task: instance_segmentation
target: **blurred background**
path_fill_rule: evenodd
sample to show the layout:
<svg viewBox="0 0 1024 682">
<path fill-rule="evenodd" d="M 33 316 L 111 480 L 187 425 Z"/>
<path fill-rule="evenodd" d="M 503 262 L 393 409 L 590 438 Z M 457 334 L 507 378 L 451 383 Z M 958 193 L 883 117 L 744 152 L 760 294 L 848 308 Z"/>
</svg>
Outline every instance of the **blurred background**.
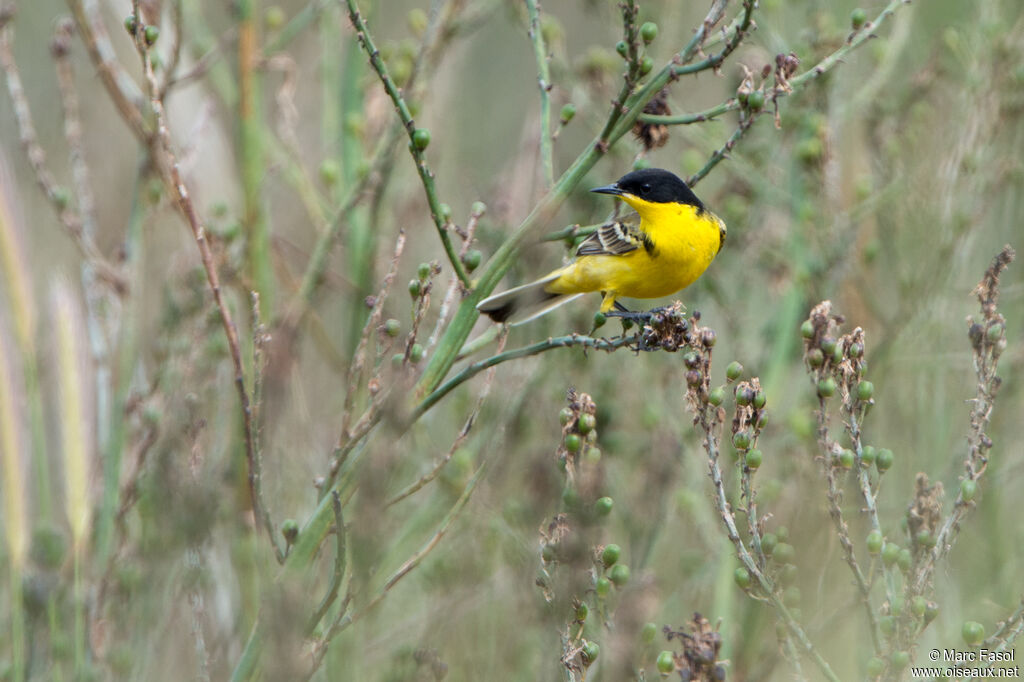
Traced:
<svg viewBox="0 0 1024 682">
<path fill-rule="evenodd" d="M 226 679 L 234 668 L 278 571 L 271 548 L 252 520 L 233 366 L 191 234 L 101 83 L 77 31 L 67 53 L 81 116 L 86 196 L 68 138 L 51 42 L 69 8 L 56 0 L 20 2 L 7 36 L 57 195 L 46 198 L 20 143 L 23 133 L 7 90 L 0 98 L 4 267 L 0 328 L 10 400 L 2 494 L 24 493 L 24 519 L 7 505 L 0 560 L 22 583 L 0 586 L 0 614 L 23 592 L 28 679 Z M 865 441 L 896 453 L 877 500 L 888 538 L 907 543 L 902 525 L 918 471 L 956 491 L 963 466 L 974 375 L 965 317 L 978 311 L 971 291 L 1004 243 L 1020 248 L 1024 210 L 1024 14 L 1016 0 L 972 4 L 933 0 L 901 6 L 870 40 L 812 85 L 779 101 L 777 126 L 765 115 L 694 191 L 728 224 L 728 241 L 706 275 L 677 297 L 717 332 L 713 385 L 732 359 L 762 381 L 772 418 L 759 443 L 766 460 L 755 478 L 761 510 L 795 548 L 802 623 L 841 679 L 863 679 L 872 644 L 827 509 L 815 432 L 815 397 L 801 357 L 800 325 L 814 304 L 829 298 L 850 329 L 863 326 L 876 403 L 865 425 Z M 736 558 L 712 504 L 706 458 L 684 402 L 684 371 L 678 354 L 558 350 L 500 365 L 470 433 L 451 449 L 486 382 L 484 374 L 461 386 L 407 431 L 386 418 L 362 449 L 344 505 L 355 606 L 366 604 L 395 570 L 431 538 L 482 462 L 489 462 L 470 499 L 436 547 L 363 618 L 336 636 L 314 680 L 474 679 L 558 680 L 570 597 L 586 591 L 588 560 L 566 561 L 551 605 L 535 582 L 541 565 L 541 530 L 563 506 L 559 415 L 570 387 L 597 402 L 599 493 L 615 500 L 608 518 L 576 529 L 586 545 L 619 544 L 632 578 L 607 598 L 607 623 L 592 617 L 586 634 L 603 648 L 588 680 L 655 679 L 662 625 L 681 626 L 697 611 L 719 626 L 730 679 L 792 680 L 769 610 L 733 584 Z M 395 115 L 338 2 L 183 2 L 147 5 L 163 65 L 169 63 L 180 6 L 181 80 L 167 94 L 167 112 L 186 183 L 209 230 L 228 301 L 239 327 L 251 387 L 252 322 L 248 290 L 260 288 L 269 341 L 261 407 L 264 496 L 275 524 L 309 518 L 340 431 L 351 357 L 401 228 L 408 240 L 384 314 L 409 332 L 414 304 L 405 289 L 422 261 L 442 266 L 419 336 L 426 348 L 451 276 L 404 138 L 378 163 L 378 148 L 391 137 Z M 519 2 L 440 2 L 456 18 L 424 60 L 408 93 L 417 124 L 432 132 L 426 155 L 455 223 L 465 227 L 475 201 L 487 204 L 473 244 L 486 261 L 546 192 L 538 151 L 539 93 L 525 6 Z M 934 585 L 940 611 L 911 658 L 923 664 L 927 649 L 959 646 L 965 619 L 994 627 L 1020 603 L 1024 531 L 1014 510 L 1024 471 L 1021 381 L 1024 277 L 1015 263 L 1001 282 L 1009 345 L 999 365 L 1003 381 L 988 433 L 995 445 L 976 503 Z M 621 18 L 616 2 L 565 0 L 543 4 L 542 31 L 549 48 L 556 176 L 594 139 L 621 84 Z M 845 43 L 855 2 L 762 0 L 755 14 L 757 29 L 720 68 L 672 83 L 667 99 L 673 113 L 699 112 L 734 96 L 745 66 L 757 74 L 779 54 L 795 53 L 803 71 Z M 574 191 L 548 229 L 602 221 L 611 208 L 608 199 L 585 192 L 645 163 L 688 176 L 698 171 L 737 127 L 735 111 L 711 122 L 670 127 L 668 143 L 650 152 L 625 137 Z M 400 86 L 411 74 L 434 11 L 425 1 L 362 2 L 374 38 Z M 302 323 L 289 329 L 287 315 L 319 236 L 367 172 L 374 178 L 364 201 L 347 213 Z M 647 49 L 659 67 L 683 47 L 708 9 L 704 4 L 656 0 L 640 4 L 640 20 L 658 22 L 658 36 Z M 508 349 L 591 327 L 596 294 L 509 332 Z M 95 218 L 89 228 L 99 252 L 125 275 L 125 290 L 116 292 L 76 246 L 54 208 L 62 203 Z M 263 47 L 250 120 L 242 114 L 237 46 L 246 8 Z M 122 24 L 130 2 L 93 2 L 125 71 L 143 88 L 140 61 Z M 523 283 L 554 268 L 571 252 L 556 240 L 529 246 L 500 287 Z M 310 652 L 276 657 L 267 645 L 266 679 L 301 679 Z M 425 489 L 390 507 L 386 502 L 448 455 L 452 457 Z M 855 541 L 869 531 L 852 485 L 844 503 Z M 327 589 L 334 549 L 328 540 L 318 560 L 315 594 Z M 15 646 L 0 641 L 0 674 L 15 679 Z M 89 508 L 85 538 L 67 518 L 76 502 Z M 69 416 L 68 371 L 81 392 L 79 417 Z M 76 444 L 88 466 L 76 478 L 66 462 Z M 252 225 L 265 226 L 267 254 L 253 251 Z M 570 102 L 577 115 L 561 126 L 558 113 Z M 653 642 L 641 636 L 647 622 L 659 628 Z M 874 19 L 884 4 L 861 6 Z M 72 493 L 83 476 L 84 502 Z"/>
</svg>

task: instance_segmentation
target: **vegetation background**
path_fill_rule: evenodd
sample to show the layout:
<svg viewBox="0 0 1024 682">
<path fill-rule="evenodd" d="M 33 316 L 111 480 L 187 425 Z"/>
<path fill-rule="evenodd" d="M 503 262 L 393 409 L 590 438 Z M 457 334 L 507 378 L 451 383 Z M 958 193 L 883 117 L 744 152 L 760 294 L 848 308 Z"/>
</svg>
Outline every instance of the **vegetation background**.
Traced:
<svg viewBox="0 0 1024 682">
<path fill-rule="evenodd" d="M 1 327 L 12 418 L 5 425 L 4 501 L 25 492 L 24 520 L 7 506 L 1 551 L 3 628 L 24 627 L 26 650 L 0 637 L 1 674 L 11 679 L 227 679 L 259 617 L 271 623 L 261 664 L 266 679 L 301 679 L 327 626 L 304 639 L 309 612 L 278 598 L 274 552 L 253 516 L 230 351 L 190 232 L 140 144 L 98 79 L 77 31 L 67 49 L 81 119 L 81 146 L 65 131 L 66 92 L 50 42 L 76 2 L 24 1 L 6 30 L 56 190 L 47 197 L 18 141 L 23 136 L 11 97 L 0 97 L 0 150 L 5 241 Z M 878 498 L 885 534 L 905 543 L 901 525 L 920 470 L 956 491 L 964 457 L 974 373 L 965 317 L 978 311 L 970 293 L 995 253 L 1007 242 L 1019 246 L 1024 213 L 1024 14 L 1018 1 L 923 0 L 900 8 L 841 64 L 779 104 L 778 126 L 764 115 L 695 191 L 729 226 L 729 240 L 707 274 L 678 297 L 717 332 L 713 386 L 729 359 L 761 378 L 772 417 L 759 442 L 766 458 L 755 479 L 769 528 L 786 527 L 798 567 L 801 619 L 820 653 L 842 679 L 864 679 L 873 648 L 830 520 L 816 439 L 814 386 L 806 377 L 799 325 L 825 298 L 865 335 L 876 404 L 866 423 L 866 441 L 896 453 Z M 360 618 L 333 639 L 315 680 L 560 679 L 563 634 L 572 618 L 564 589 L 550 606 L 535 582 L 542 565 L 540 530 L 564 507 L 559 414 L 570 386 L 596 401 L 602 494 L 615 500 L 612 513 L 585 536 L 592 545 L 618 543 L 630 582 L 608 597 L 608 625 L 588 624 L 588 637 L 602 646 L 587 680 L 656 679 L 657 652 L 676 645 L 641 637 L 644 624 L 681 626 L 696 610 L 719 624 L 729 679 L 792 679 L 792 669 L 780 649 L 772 610 L 750 598 L 733 581 L 738 564 L 711 499 L 707 459 L 687 408 L 680 354 L 554 350 L 501 365 L 451 393 L 407 431 L 400 404 L 359 451 L 359 467 L 350 473 L 343 508 L 348 531 L 346 582 Z M 399 229 L 408 241 L 382 315 L 399 321 L 403 343 L 418 302 L 404 293 L 420 262 L 436 262 L 432 303 L 419 330 L 427 359 L 392 374 L 382 354 L 386 381 L 414 375 L 430 360 L 427 343 L 451 275 L 404 139 L 376 153 L 397 120 L 340 3 L 254 0 L 163 3 L 155 48 L 167 65 L 176 33 L 172 24 L 181 7 L 181 74 L 203 67 L 168 92 L 167 115 L 185 181 L 206 224 L 229 308 L 238 324 L 248 386 L 254 386 L 249 290 L 258 289 L 267 334 L 259 405 L 262 490 L 276 532 L 286 518 L 303 524 L 318 504 L 314 480 L 326 475 L 345 411 L 350 367 L 368 306 L 386 274 Z M 440 198 L 463 227 L 484 201 L 474 246 L 486 260 L 535 206 L 549 184 L 539 148 L 540 97 L 526 5 L 515 2 L 436 2 L 462 21 L 428 53 L 411 94 L 417 124 L 432 134 L 426 151 Z M 1002 282 L 1007 344 L 989 436 L 994 444 L 975 507 L 935 580 L 936 619 L 924 633 L 911 661 L 926 665 L 926 651 L 962 646 L 961 627 L 966 619 L 992 630 L 1021 603 L 1024 527 L 1018 522 L 1020 485 L 1024 482 L 1024 279 L 1014 265 Z M 547 1 L 540 20 L 549 56 L 555 177 L 589 144 L 620 90 L 620 8 L 612 1 Z M 671 85 L 668 100 L 674 113 L 699 112 L 736 96 L 741 64 L 758 74 L 777 54 L 795 53 L 804 69 L 845 44 L 854 2 L 761 0 L 756 28 L 717 73 L 709 70 Z M 639 159 L 692 176 L 735 130 L 737 111 L 712 121 L 669 127 L 670 140 L 648 153 L 630 135 L 580 182 L 548 228 L 600 222 L 611 209 L 584 189 L 614 181 Z M 435 26 L 427 2 L 396 0 L 363 4 L 371 31 L 396 79 L 408 78 L 428 26 Z M 640 3 L 639 19 L 660 29 L 647 51 L 660 67 L 689 40 L 707 7 L 663 0 Z M 596 296 L 573 304 L 509 334 L 508 349 L 591 327 Z M 319 234 L 343 206 L 340 234 L 300 323 L 288 325 Z M 139 56 L 121 23 L 130 1 L 83 4 L 102 19 L 126 73 L 145 89 Z M 558 240 L 526 248 L 502 287 L 529 280 L 568 254 Z M 125 279 L 117 292 L 54 209 L 70 206 L 88 219 L 87 236 Z M 76 445 L 89 463 L 86 536 L 73 526 Z M 321 595 L 330 581 L 333 543 L 327 542 L 304 589 Z M 384 504 L 449 454 L 439 476 L 407 500 Z M 859 553 L 868 530 L 850 487 L 845 509 Z M 448 532 L 392 587 L 384 582 L 442 528 Z M 69 414 L 69 372 L 79 378 L 83 412 Z M 246 37 L 255 34 L 264 58 L 242 68 Z M 489 391 L 467 436 L 452 446 L 488 381 Z M 345 205 L 353 187 L 370 171 L 358 206 Z M 19 590 L 26 602 L 23 626 L 15 625 Z M 18 557 L 18 538 L 32 536 L 27 559 Z M 563 104 L 575 105 L 575 118 L 558 124 Z M 580 580 L 588 566 L 565 562 Z"/>
</svg>

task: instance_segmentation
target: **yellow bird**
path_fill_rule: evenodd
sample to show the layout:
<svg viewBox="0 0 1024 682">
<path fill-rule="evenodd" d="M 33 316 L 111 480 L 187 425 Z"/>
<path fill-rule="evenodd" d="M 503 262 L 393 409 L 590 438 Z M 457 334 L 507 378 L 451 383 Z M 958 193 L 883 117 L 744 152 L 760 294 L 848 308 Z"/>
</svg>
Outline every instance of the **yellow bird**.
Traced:
<svg viewBox="0 0 1024 682">
<path fill-rule="evenodd" d="M 497 322 L 525 323 L 587 292 L 602 292 L 601 313 L 608 313 L 613 309 L 627 312 L 617 298 L 658 298 L 672 294 L 690 285 L 703 274 L 724 244 L 726 233 L 725 223 L 708 210 L 685 183 L 671 172 L 660 169 L 645 169 L 629 173 L 611 185 L 595 188 L 592 192 L 617 196 L 637 212 L 631 219 L 614 220 L 603 225 L 580 244 L 574 261 L 535 281 L 492 296 L 480 302 L 476 308 Z"/>
</svg>

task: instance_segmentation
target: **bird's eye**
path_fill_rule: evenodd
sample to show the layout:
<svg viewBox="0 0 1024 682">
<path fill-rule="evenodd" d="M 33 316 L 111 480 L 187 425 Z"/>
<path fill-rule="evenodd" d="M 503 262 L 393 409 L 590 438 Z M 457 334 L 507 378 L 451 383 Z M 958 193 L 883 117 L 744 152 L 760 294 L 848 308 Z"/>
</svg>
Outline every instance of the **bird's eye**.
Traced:
<svg viewBox="0 0 1024 682">
<path fill-rule="evenodd" d="M 644 183 L 641 187 L 642 192 L 645 193 L 649 192 L 652 186 L 648 183 Z"/>
</svg>

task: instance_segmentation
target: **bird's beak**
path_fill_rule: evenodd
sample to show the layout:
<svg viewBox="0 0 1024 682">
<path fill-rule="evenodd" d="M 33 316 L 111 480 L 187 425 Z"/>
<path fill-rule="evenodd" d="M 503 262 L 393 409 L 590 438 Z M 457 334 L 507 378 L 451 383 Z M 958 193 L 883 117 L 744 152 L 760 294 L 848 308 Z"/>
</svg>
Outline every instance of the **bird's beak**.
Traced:
<svg viewBox="0 0 1024 682">
<path fill-rule="evenodd" d="M 589 191 L 595 193 L 608 194 L 618 196 L 622 196 L 625 192 L 619 188 L 617 184 L 613 183 L 614 184 L 594 188 Z"/>
</svg>

